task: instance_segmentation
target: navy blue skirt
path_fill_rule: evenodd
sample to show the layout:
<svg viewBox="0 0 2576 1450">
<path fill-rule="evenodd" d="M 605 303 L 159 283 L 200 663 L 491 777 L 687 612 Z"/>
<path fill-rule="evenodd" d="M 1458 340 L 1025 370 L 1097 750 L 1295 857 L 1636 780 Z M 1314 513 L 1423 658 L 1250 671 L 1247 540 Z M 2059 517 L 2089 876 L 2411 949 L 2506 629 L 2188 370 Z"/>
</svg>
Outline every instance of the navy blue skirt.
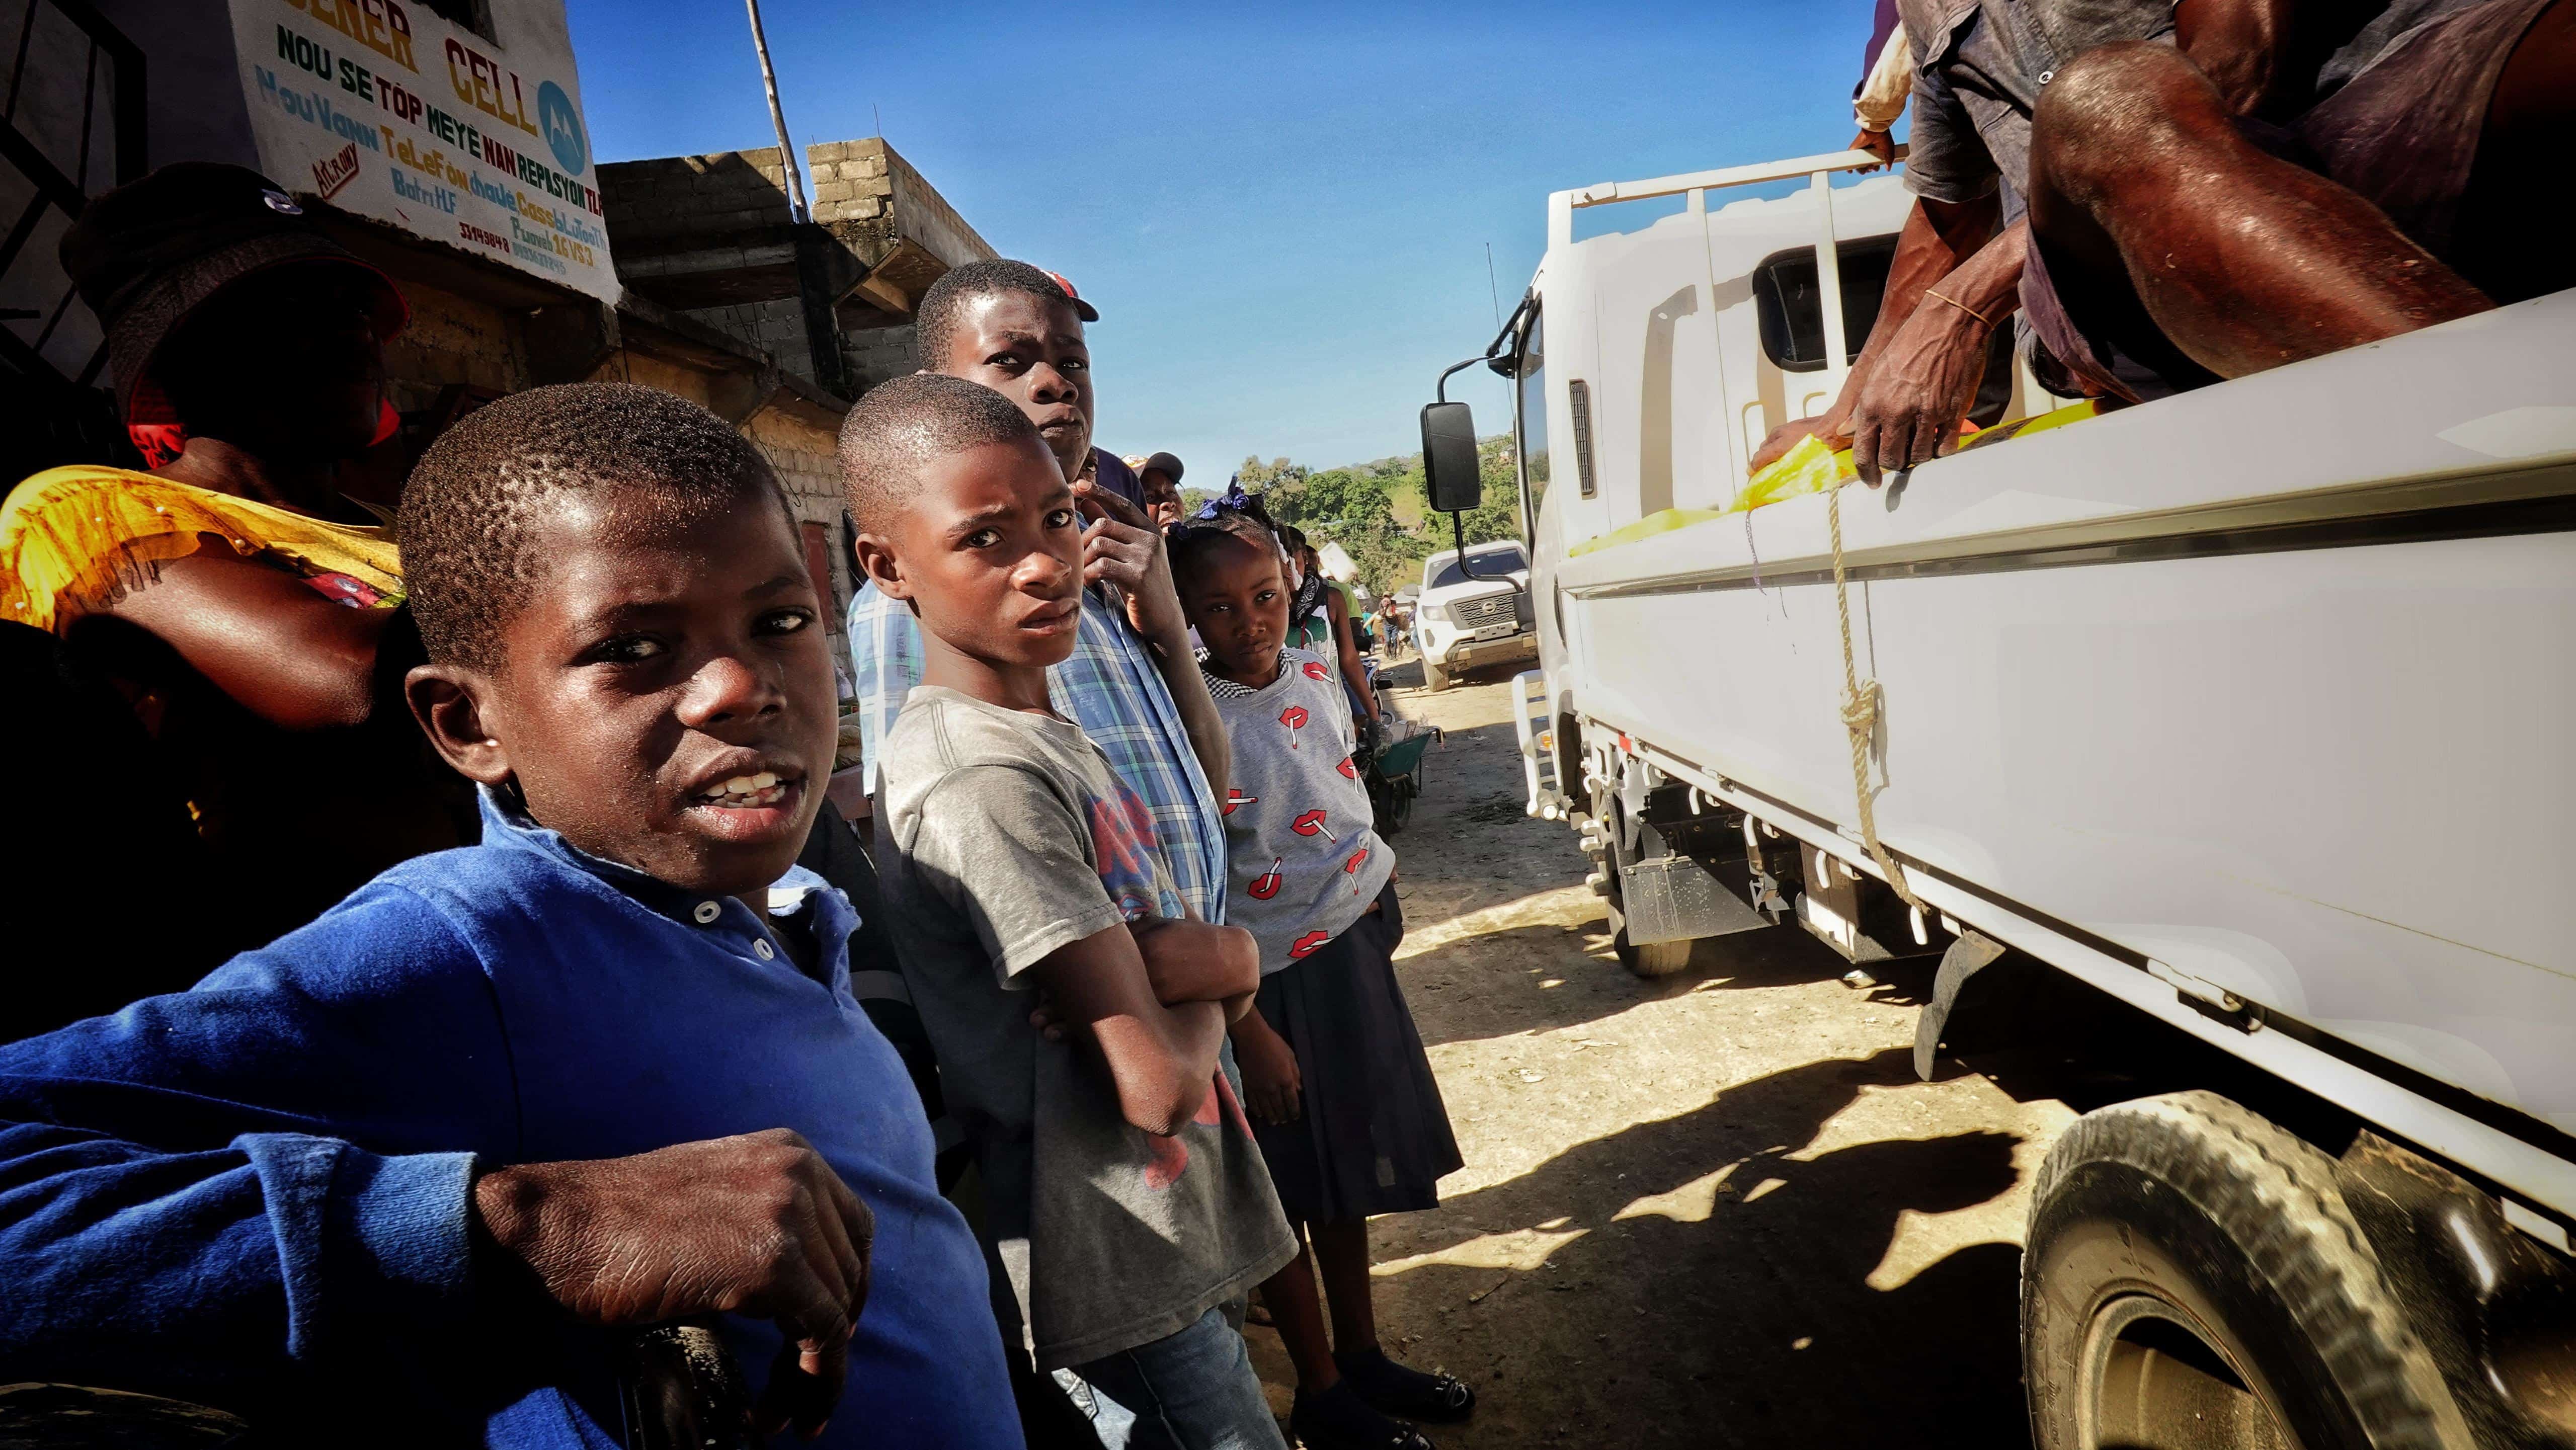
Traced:
<svg viewBox="0 0 2576 1450">
<path fill-rule="evenodd" d="M 1392 968 L 1392 954 L 1404 934 L 1400 904 L 1391 881 L 1377 899 L 1379 907 L 1315 953 L 1263 979 L 1256 1008 L 1296 1054 L 1302 1080 L 1301 1117 L 1286 1124 L 1254 1123 L 1254 1131 L 1287 1217 L 1297 1222 L 1334 1222 L 1438 1206 L 1437 1179 L 1464 1166 L 1431 1067 Z"/>
</svg>

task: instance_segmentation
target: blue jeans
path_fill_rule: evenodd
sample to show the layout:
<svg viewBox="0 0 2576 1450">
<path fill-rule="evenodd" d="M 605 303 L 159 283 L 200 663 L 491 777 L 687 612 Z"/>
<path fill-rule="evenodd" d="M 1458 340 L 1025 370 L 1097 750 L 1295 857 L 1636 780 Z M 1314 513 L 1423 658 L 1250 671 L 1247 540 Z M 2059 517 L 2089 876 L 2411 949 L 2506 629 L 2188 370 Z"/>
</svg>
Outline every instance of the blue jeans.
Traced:
<svg viewBox="0 0 2576 1450">
<path fill-rule="evenodd" d="M 1075 1367 L 1073 1372 L 1094 1392 L 1087 1407 L 1106 1447 L 1133 1450 L 1285 1450 L 1285 1443 L 1272 1416 L 1240 1332 L 1227 1322 L 1222 1309 L 1214 1309 L 1173 1335 Z"/>
</svg>

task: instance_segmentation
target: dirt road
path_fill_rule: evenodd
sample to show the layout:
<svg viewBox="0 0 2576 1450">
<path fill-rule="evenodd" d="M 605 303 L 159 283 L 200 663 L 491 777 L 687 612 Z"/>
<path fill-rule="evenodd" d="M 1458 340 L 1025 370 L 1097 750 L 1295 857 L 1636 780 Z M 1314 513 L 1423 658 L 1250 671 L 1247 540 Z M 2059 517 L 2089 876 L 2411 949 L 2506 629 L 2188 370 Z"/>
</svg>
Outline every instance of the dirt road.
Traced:
<svg viewBox="0 0 2576 1450">
<path fill-rule="evenodd" d="M 1588 866 L 1567 827 L 1526 817 L 1504 683 L 1398 693 L 1402 712 L 1445 729 L 1412 824 L 1396 839 L 1409 937 L 1397 963 L 1467 1162 L 1434 1212 L 1376 1220 L 1373 1241 L 1383 1336 L 1408 1361 L 1468 1377 L 1481 1395 L 1473 1422 L 1433 1432 L 1442 1447 L 2026 1445 L 2014 1305 L 2027 1182 L 2072 1111 L 2054 1097 L 2010 1093 L 1975 1072 L 1919 1084 L 1909 1065 L 1918 994 L 1928 990 L 1929 964 L 1864 994 L 1840 984 L 1847 964 L 1793 926 L 1701 944 L 1688 971 L 1651 983 L 1624 972 L 1609 952 L 1601 900 L 1580 884 Z M 1254 1354 L 1283 1416 L 1294 1378 L 1273 1334 L 1253 1328 Z"/>
</svg>

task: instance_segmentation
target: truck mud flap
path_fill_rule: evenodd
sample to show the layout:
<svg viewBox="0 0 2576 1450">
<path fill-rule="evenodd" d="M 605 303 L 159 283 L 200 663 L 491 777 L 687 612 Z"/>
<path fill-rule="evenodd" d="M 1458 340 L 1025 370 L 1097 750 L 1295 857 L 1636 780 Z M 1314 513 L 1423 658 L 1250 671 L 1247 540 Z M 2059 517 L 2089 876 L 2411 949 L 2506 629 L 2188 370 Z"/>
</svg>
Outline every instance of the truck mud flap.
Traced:
<svg viewBox="0 0 2576 1450">
<path fill-rule="evenodd" d="M 1968 979 L 2002 955 L 2003 946 L 1972 930 L 1963 931 L 1946 949 L 1936 975 L 1934 997 L 1919 1014 L 1912 1060 L 1920 1080 L 1927 1082 L 1933 1079 L 1935 1055 L 1957 1000 Z"/>
<path fill-rule="evenodd" d="M 1620 872 L 1620 904 L 1630 945 L 1639 946 L 1725 935 L 1768 927 L 1772 923 L 1717 880 L 1700 862 L 1688 855 L 1674 854 L 1626 866 Z"/>
</svg>

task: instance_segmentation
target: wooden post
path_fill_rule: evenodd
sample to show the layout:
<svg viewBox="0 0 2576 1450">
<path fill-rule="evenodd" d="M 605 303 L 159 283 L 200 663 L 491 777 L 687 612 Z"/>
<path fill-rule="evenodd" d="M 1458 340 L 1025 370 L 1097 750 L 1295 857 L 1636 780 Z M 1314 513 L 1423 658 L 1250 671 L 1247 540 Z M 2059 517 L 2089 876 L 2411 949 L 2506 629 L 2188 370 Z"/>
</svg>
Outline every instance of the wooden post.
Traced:
<svg viewBox="0 0 2576 1450">
<path fill-rule="evenodd" d="M 787 193 L 792 220 L 799 223 L 810 221 L 798 159 L 785 121 L 760 15 L 758 0 L 746 0 L 752 34 L 775 130 L 779 139 Z"/>
</svg>

